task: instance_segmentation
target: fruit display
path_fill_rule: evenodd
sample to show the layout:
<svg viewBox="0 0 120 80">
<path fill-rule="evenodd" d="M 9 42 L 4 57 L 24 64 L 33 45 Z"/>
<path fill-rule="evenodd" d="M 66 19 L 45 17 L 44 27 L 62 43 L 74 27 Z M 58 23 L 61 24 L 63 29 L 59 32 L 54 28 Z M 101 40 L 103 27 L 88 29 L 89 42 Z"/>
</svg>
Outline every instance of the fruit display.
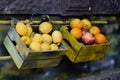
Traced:
<svg viewBox="0 0 120 80">
<path fill-rule="evenodd" d="M 63 60 L 59 63 L 63 63 L 61 64 L 60 64 L 56 67 L 49 68 L 47 69 L 42 69 L 46 71 L 42 72 L 44 71 L 41 72 L 41 69 L 36 69 L 18 70 L 15 66 L 15 65 L 11 59 L 11 56 L 9 61 L 8 57 L 5 61 L 5 59 L 2 59 L 0 65 L 1 65 L 0 78 L 1 80 L 8 79 L 8 80 L 10 79 L 14 80 L 16 78 L 13 76 L 17 76 L 17 80 L 19 78 L 22 80 L 27 79 L 29 78 L 30 80 L 34 78 L 34 79 L 38 80 L 45 79 L 53 80 L 60 79 L 64 80 L 71 79 L 70 75 L 71 77 L 72 75 L 72 79 L 75 80 L 79 78 L 80 80 L 83 77 L 85 77 L 84 79 L 86 80 L 86 79 L 90 80 L 90 77 L 92 80 L 97 79 L 106 79 L 111 78 L 111 79 L 119 77 L 120 71 L 115 73 L 117 73 L 118 74 L 110 74 L 115 72 L 116 70 L 111 71 L 111 69 L 118 67 L 120 68 L 120 60 L 119 56 L 120 42 L 120 28 L 119 21 L 116 21 L 114 20 L 115 23 L 111 23 L 110 16 L 95 16 L 93 20 L 93 15 L 91 20 L 91 17 L 90 19 L 92 24 L 96 24 L 101 28 L 101 32 L 103 32 L 106 36 L 110 42 L 111 43 L 110 47 L 107 51 L 107 54 L 103 59 L 95 61 L 91 61 L 83 63 L 79 63 L 75 64 L 69 61 L 68 58 L 63 58 Z M 5 39 L 6 34 L 4 34 L 8 32 L 9 31 L 3 28 L 5 28 L 9 29 L 8 25 L 1 25 L 1 34 L 2 34 L 1 38 L 1 42 L 2 44 L 4 37 Z M 1 44 L 1 54 L 4 55 L 4 53 L 7 53 L 6 49 Z M 95 21 L 108 21 L 110 22 L 108 24 L 104 23 L 105 24 L 97 23 L 92 23 Z M 34 65 L 37 66 L 37 64 L 31 60 L 32 61 L 30 65 L 30 66 Z M 33 19 L 34 20 L 36 20 L 36 18 L 41 18 L 37 16 L 36 17 L 34 15 Z M 88 59 L 87 55 L 93 55 L 89 53 L 86 55 L 85 55 Z M 83 30 L 83 34 L 86 33 L 86 30 Z M 47 62 L 41 61 L 41 65 L 42 64 Z M 107 69 L 107 73 L 105 73 L 104 69 Z M 100 44 L 93 44 L 93 46 L 96 45 L 102 45 Z M 75 56 L 70 53 L 69 54 L 73 57 Z M 47 73 L 50 72 L 50 74 L 46 75 L 44 74 Z M 62 19 L 59 20 L 66 19 L 67 18 L 63 17 Z M 88 46 L 92 46 L 90 45 L 85 45 L 85 47 Z M 23 19 L 27 17 L 25 16 L 23 16 Z M 19 44 L 15 46 L 18 48 Z M 79 56 L 85 54 L 81 54 L 80 52 Z M 27 75 L 31 74 L 30 75 L 32 76 L 25 76 Z M 110 69 L 110 72 L 108 72 L 108 69 Z M 11 14 L 10 16 L 9 14 L 10 18 L 7 19 L 9 19 L 11 18 Z M 19 58 L 15 56 L 16 54 L 13 55 L 17 58 Z M 20 21 L 21 19 L 22 15 L 21 17 L 20 15 Z M 55 46 L 51 44 L 52 47 Z M 47 55 L 52 55 L 51 53 Z M 51 63 L 54 63 L 52 60 Z M 88 76 L 87 79 L 85 76 Z M 6 17 L 5 15 L 5 19 L 6 21 Z M 13 53 L 14 53 L 13 49 L 12 52 Z M 36 53 L 32 53 L 34 54 L 36 55 Z M 39 56 L 37 55 L 39 58 L 40 56 L 39 54 Z M 119 17 L 116 18 L 120 19 Z M 59 19 L 57 18 L 58 19 L 53 19 L 55 20 Z M 2 18 L 4 17 L 2 16 L 1 16 Z M 18 17 L 17 20 L 19 20 Z M 93 73 L 93 75 L 90 74 Z M 74 42 L 73 43 L 76 45 Z M 10 48 L 12 47 L 11 45 Z M 16 62 L 19 63 L 21 62 Z M 15 16 L 14 14 L 13 16 Z M 100 18 L 102 17 L 102 19 Z M 46 54 L 45 52 L 44 54 Z M 98 52 L 97 54 L 99 54 Z M 32 57 L 34 57 L 33 55 Z M 97 57 L 96 55 L 95 57 Z M 15 61 L 17 61 L 16 59 Z M 100 72 L 101 74 L 99 74 Z M 97 73 L 97 77 L 96 75 Z M 104 18 L 106 19 L 103 19 Z M 7 44 L 8 46 L 8 43 Z M 91 48 L 92 50 L 92 47 Z M 47 65 L 48 67 L 48 64 Z M 102 70 L 102 73 L 101 72 Z M 33 77 L 34 76 L 36 77 Z M 35 19 L 34 18 L 35 17 Z"/>
<path fill-rule="evenodd" d="M 18 21 L 15 27 L 16 31 L 20 36 L 25 45 L 29 48 L 34 51 L 38 51 L 51 50 L 59 50 L 59 47 L 62 41 L 62 36 L 61 32 L 57 30 L 53 30 L 53 26 L 50 22 L 46 21 L 39 24 L 38 27 L 38 32 L 35 32 L 30 24 L 31 23 L 26 23 L 26 24 L 22 22 L 19 21 L 19 23 Z"/>
<path fill-rule="evenodd" d="M 48 62 L 46 60 L 52 65 L 49 66 L 55 66 L 60 62 L 63 57 L 63 55 L 65 55 L 74 63 L 91 61 L 96 60 L 102 59 L 106 52 L 106 51 L 110 44 L 107 40 L 106 36 L 102 34 L 102 32 L 98 26 L 92 24 L 88 19 L 83 19 L 81 20 L 77 18 L 64 22 L 54 21 L 34 21 L 33 23 L 21 21 L 18 21 L 15 26 L 10 28 L 8 36 L 5 40 L 4 43 L 9 52 L 12 56 L 14 60 L 15 61 L 16 61 L 16 57 L 12 55 L 15 54 L 18 58 L 18 62 L 15 62 L 18 67 L 19 68 L 23 67 L 24 68 L 28 67 L 26 68 L 36 68 L 36 66 L 34 64 L 33 66 L 27 65 L 26 63 L 31 64 L 31 60 L 35 61 L 36 63 L 40 63 L 38 67 L 46 67 L 47 63 L 41 65 L 41 60 L 42 61 Z M 12 45 L 13 45 L 13 48 L 12 49 L 8 47 L 7 46 L 8 39 L 11 44 L 9 46 Z M 54 61 L 53 65 L 48 61 Z M 24 62 L 25 64 L 26 65 L 21 66 Z M 14 49 L 14 53 L 10 53 L 13 51 Z M 20 61 L 21 65 L 18 64 Z M 23 57 L 23 61 L 22 59 Z"/>
<path fill-rule="evenodd" d="M 56 66 L 58 65 L 64 56 L 64 53 L 67 49 L 64 44 L 62 40 L 63 40 L 63 38 L 62 34 L 59 30 L 59 29 L 54 28 L 57 26 L 52 23 L 53 22 L 47 21 L 36 21 L 40 23 L 39 24 L 33 23 L 27 20 L 23 21 L 18 21 L 13 24 L 10 28 L 7 35 L 6 36 L 3 42 L 4 45 L 7 50 L 12 58 L 18 69 L 24 69 L 41 68 L 46 68 Z"/>
<path fill-rule="evenodd" d="M 73 63 L 84 62 L 98 60 L 104 57 L 105 54 L 107 50 L 110 45 L 110 44 L 106 37 L 102 32 L 100 28 L 97 26 L 92 24 L 91 21 L 85 18 L 81 19 L 81 20 L 78 18 L 73 18 L 75 19 L 71 19 L 69 24 L 67 25 L 62 26 L 60 29 L 61 32 L 63 36 L 63 41 L 65 45 L 68 49 L 65 54 Z"/>
<path fill-rule="evenodd" d="M 73 37 L 79 41 L 85 44 L 85 45 L 100 44 L 104 44 L 107 40 L 104 34 L 102 34 L 100 28 L 97 26 L 92 25 L 92 23 L 87 19 L 83 19 L 81 20 L 77 18 L 73 19 L 70 21 L 70 32 Z"/>
</svg>

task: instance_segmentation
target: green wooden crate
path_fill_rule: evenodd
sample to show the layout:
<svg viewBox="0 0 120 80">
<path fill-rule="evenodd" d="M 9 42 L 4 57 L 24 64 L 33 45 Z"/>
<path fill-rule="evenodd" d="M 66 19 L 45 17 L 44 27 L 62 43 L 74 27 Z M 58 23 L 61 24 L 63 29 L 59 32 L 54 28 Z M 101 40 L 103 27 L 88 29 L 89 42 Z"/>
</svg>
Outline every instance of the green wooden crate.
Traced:
<svg viewBox="0 0 120 80">
<path fill-rule="evenodd" d="M 99 60 L 99 59 L 103 58 L 106 52 L 106 51 L 110 45 L 111 44 L 107 41 L 106 43 L 102 44 L 98 44 L 88 45 L 84 45 L 84 44 L 77 41 L 69 32 L 67 27 L 66 26 L 62 26 L 64 27 L 61 27 L 60 31 L 62 32 L 63 37 L 65 46 L 68 48 L 67 52 L 65 54 L 71 61 L 75 63 L 79 62 L 83 62 L 95 60 Z"/>
<path fill-rule="evenodd" d="M 6 37 L 5 38 L 3 42 L 4 45 L 8 51 L 13 60 L 18 68 L 19 69 L 23 69 L 38 68 L 44 68 L 56 66 L 59 64 L 64 55 L 64 52 L 67 50 L 62 41 L 62 44 L 61 42 L 60 48 L 59 50 L 55 50 L 43 51 L 33 51 L 28 48 L 27 47 L 23 42 L 13 26 L 11 26 Z M 17 44 L 19 48 L 18 50 L 16 49 L 15 44 Z"/>
</svg>

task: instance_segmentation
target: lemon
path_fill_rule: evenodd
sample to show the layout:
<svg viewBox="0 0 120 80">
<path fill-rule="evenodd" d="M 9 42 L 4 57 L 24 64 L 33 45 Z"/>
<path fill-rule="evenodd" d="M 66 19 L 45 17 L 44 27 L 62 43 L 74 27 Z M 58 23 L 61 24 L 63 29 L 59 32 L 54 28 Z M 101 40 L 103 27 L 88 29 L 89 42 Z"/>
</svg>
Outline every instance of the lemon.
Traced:
<svg viewBox="0 0 120 80">
<path fill-rule="evenodd" d="M 25 36 L 27 34 L 27 30 L 28 31 L 26 26 L 23 22 L 19 21 L 18 23 L 17 21 L 16 28 L 15 26 L 17 33 L 21 36 Z"/>
<path fill-rule="evenodd" d="M 47 43 L 42 43 L 41 46 L 41 50 L 50 50 L 50 45 Z"/>
<path fill-rule="evenodd" d="M 52 36 L 53 42 L 54 43 L 58 45 L 60 45 L 60 44 L 62 41 L 62 33 L 60 31 L 56 30 L 52 32 Z"/>
<path fill-rule="evenodd" d="M 51 44 L 50 47 L 51 50 L 58 50 L 58 46 L 55 44 Z"/>
<path fill-rule="evenodd" d="M 33 50 L 34 51 L 40 51 L 41 49 L 41 45 L 37 42 L 31 42 L 31 45 L 30 43 L 29 48 Z"/>
<path fill-rule="evenodd" d="M 92 26 L 91 22 L 87 19 L 83 19 L 81 20 L 82 26 L 82 28 L 86 30 L 89 30 Z"/>
<path fill-rule="evenodd" d="M 33 30 L 30 24 L 26 24 L 27 30 L 28 30 L 26 36 L 30 37 L 32 33 Z"/>
<path fill-rule="evenodd" d="M 27 36 L 23 36 L 21 37 L 22 41 L 26 44 L 24 45 L 28 45 L 26 46 L 30 45 L 31 41 L 31 38 Z"/>
<path fill-rule="evenodd" d="M 50 44 L 52 43 L 52 39 L 51 35 L 47 34 L 43 34 L 42 36 L 43 40 L 43 42 L 45 42 L 49 44 Z"/>
<path fill-rule="evenodd" d="M 32 42 L 37 42 L 41 44 L 43 40 L 42 35 L 38 33 L 37 34 L 36 32 L 32 38 Z"/>
<path fill-rule="evenodd" d="M 52 24 L 49 22 L 42 22 L 39 26 L 39 30 L 40 32 L 45 34 L 46 32 L 46 34 L 51 32 L 52 30 Z"/>
</svg>

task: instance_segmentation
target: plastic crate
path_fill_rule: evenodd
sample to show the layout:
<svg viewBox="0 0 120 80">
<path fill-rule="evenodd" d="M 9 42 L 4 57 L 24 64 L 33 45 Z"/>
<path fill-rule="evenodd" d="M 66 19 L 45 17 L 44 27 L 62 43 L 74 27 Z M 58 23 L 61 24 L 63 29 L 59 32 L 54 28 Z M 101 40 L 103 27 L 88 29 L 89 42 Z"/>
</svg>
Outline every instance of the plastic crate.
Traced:
<svg viewBox="0 0 120 80">
<path fill-rule="evenodd" d="M 66 48 L 63 43 L 61 43 L 60 48 L 59 50 L 55 50 L 41 51 L 33 51 L 28 48 L 27 47 L 23 42 L 13 26 L 11 26 L 6 37 L 5 38 L 3 42 L 4 45 L 8 51 L 13 60 L 18 68 L 19 69 L 23 69 L 38 68 L 46 68 L 56 66 L 59 64 L 64 55 L 64 53 L 66 50 Z M 15 44 L 17 44 L 19 48 L 20 49 L 16 49 Z"/>
<path fill-rule="evenodd" d="M 104 56 L 106 52 L 106 51 L 110 45 L 111 44 L 107 41 L 106 43 L 102 44 L 98 44 L 88 45 L 84 45 L 84 44 L 77 41 L 69 32 L 66 26 L 62 26 L 64 27 L 61 27 L 60 31 L 62 32 L 65 46 L 68 48 L 68 49 L 65 54 L 71 61 L 75 63 L 80 62 L 84 62 L 89 61 L 98 60 L 104 57 Z"/>
</svg>

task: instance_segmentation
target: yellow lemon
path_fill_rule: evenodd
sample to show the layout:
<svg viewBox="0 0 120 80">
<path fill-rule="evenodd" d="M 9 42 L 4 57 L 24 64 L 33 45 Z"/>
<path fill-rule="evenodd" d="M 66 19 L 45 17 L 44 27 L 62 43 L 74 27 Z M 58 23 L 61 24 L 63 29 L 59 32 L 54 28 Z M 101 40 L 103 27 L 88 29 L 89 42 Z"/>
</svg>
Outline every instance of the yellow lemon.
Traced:
<svg viewBox="0 0 120 80">
<path fill-rule="evenodd" d="M 46 34 L 51 32 L 52 30 L 52 24 L 49 22 L 42 22 L 39 26 L 39 31 L 42 33 L 46 33 Z"/>
<path fill-rule="evenodd" d="M 27 34 L 27 30 L 28 31 L 26 26 L 23 22 L 19 21 L 18 23 L 17 21 L 16 28 L 15 26 L 17 33 L 21 36 L 23 36 Z"/>
<path fill-rule="evenodd" d="M 52 37 L 48 34 L 44 34 L 42 35 L 43 41 L 44 42 L 45 42 L 49 44 L 53 43 L 52 42 Z"/>
<path fill-rule="evenodd" d="M 92 26 L 91 22 L 87 19 L 83 19 L 81 20 L 82 26 L 82 28 L 86 30 L 89 30 Z"/>
<path fill-rule="evenodd" d="M 26 46 L 30 45 L 31 41 L 31 38 L 27 36 L 23 36 L 21 37 L 22 41 L 26 44 L 24 45 L 28 45 Z"/>
<path fill-rule="evenodd" d="M 62 41 L 62 33 L 60 31 L 56 30 L 52 32 L 52 36 L 53 42 L 54 43 L 58 45 L 60 45 L 60 44 Z"/>
<path fill-rule="evenodd" d="M 51 50 L 58 50 L 59 49 L 57 45 L 55 44 L 51 44 L 50 47 Z"/>
<path fill-rule="evenodd" d="M 47 43 L 42 43 L 41 46 L 41 50 L 50 50 L 50 45 Z"/>
<path fill-rule="evenodd" d="M 36 32 L 32 38 L 32 42 L 37 42 L 41 44 L 43 40 L 42 35 L 38 33 L 37 34 Z"/>
<path fill-rule="evenodd" d="M 33 30 L 30 24 L 26 24 L 27 30 L 28 30 L 26 36 L 30 37 L 32 33 Z"/>
<path fill-rule="evenodd" d="M 34 51 L 40 51 L 41 49 L 41 45 L 37 42 L 31 42 L 30 46 L 28 47 Z"/>
</svg>

